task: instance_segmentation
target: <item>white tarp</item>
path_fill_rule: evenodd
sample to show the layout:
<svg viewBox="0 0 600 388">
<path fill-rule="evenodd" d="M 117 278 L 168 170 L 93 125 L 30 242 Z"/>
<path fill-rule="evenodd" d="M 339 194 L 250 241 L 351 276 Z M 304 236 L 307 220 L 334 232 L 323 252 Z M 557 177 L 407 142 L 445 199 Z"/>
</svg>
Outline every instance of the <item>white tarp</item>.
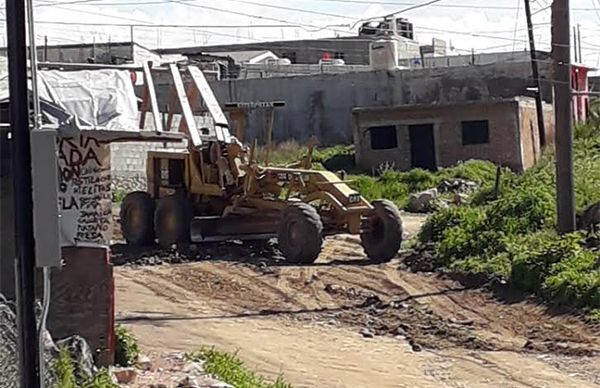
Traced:
<svg viewBox="0 0 600 388">
<path fill-rule="evenodd" d="M 107 132 L 139 132 L 137 99 L 129 70 L 102 69 L 98 70 L 64 71 L 54 70 L 38 70 L 38 87 L 44 124 L 57 126 L 59 131 L 67 134 L 74 130 L 96 131 Z M 0 77 L 0 100 L 9 99 L 8 75 L 3 73 Z"/>
<path fill-rule="evenodd" d="M 138 113 L 137 100 L 128 70 L 93 70 L 71 71 L 67 72 L 55 70 L 43 71 L 38 72 L 40 98 L 60 108 L 89 125 L 97 129 L 120 131 L 138 131 Z"/>
</svg>

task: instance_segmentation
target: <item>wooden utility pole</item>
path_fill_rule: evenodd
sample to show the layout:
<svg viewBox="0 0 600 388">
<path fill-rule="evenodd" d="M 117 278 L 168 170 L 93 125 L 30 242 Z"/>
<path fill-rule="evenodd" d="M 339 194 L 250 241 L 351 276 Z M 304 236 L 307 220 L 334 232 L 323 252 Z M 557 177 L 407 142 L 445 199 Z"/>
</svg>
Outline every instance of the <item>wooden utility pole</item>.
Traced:
<svg viewBox="0 0 600 388">
<path fill-rule="evenodd" d="M 577 38 L 578 56 L 579 60 L 578 61 L 579 63 L 583 63 L 582 53 L 581 42 L 581 37 L 580 24 L 577 24 Z"/>
<path fill-rule="evenodd" d="M 134 38 L 134 26 L 132 25 L 130 25 L 130 38 L 131 50 L 130 48 L 131 62 L 134 63 L 135 63 L 135 57 Z"/>
<path fill-rule="evenodd" d="M 19 382 L 17 386 L 25 388 L 35 388 L 40 386 L 38 375 L 38 347 L 36 321 L 34 306 L 35 298 L 35 246 L 33 218 L 32 170 L 30 140 L 30 120 L 29 110 L 27 54 L 25 4 L 23 0 L 6 0 L 6 14 L 8 66 L 9 75 L 11 140 L 12 152 L 12 166 L 14 197 L 15 231 L 15 259 L 17 295 L 17 310 L 18 332 L 16 351 L 18 350 L 20 366 Z"/>
<path fill-rule="evenodd" d="M 543 99 L 540 79 L 537 54 L 535 45 L 533 25 L 531 15 L 530 0 L 524 0 L 528 31 L 530 50 L 532 73 L 536 85 L 536 93 L 535 97 L 537 117 L 539 136 L 541 146 L 545 146 L 546 142 L 546 136 L 543 106 Z"/>
<path fill-rule="evenodd" d="M 570 40 L 570 19 L 569 0 L 554 0 L 552 6 L 552 49 L 554 93 L 555 97 L 554 106 L 555 114 L 556 178 L 557 222 L 558 232 L 562 234 L 575 231 L 575 205 L 574 190 L 573 155 L 572 106 Z"/>
<path fill-rule="evenodd" d="M 574 59 L 575 63 L 579 63 L 580 61 L 578 58 L 578 54 L 577 43 L 578 45 L 577 36 L 577 27 L 575 26 L 572 27 L 573 31 L 573 39 L 574 51 L 573 49 L 574 55 Z"/>
</svg>

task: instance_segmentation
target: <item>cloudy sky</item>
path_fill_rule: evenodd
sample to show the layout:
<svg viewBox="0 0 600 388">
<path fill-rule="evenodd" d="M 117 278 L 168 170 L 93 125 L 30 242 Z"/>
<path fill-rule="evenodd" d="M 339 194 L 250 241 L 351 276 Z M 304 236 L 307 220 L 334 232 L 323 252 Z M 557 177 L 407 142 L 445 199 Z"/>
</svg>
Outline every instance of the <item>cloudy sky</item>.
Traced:
<svg viewBox="0 0 600 388">
<path fill-rule="evenodd" d="M 392 13 L 430 0 L 384 0 L 378 1 L 358 0 L 100 0 L 34 0 L 37 38 L 40 44 L 46 35 L 50 44 L 67 43 L 130 40 L 130 24 L 136 24 L 134 31 L 135 40 L 151 48 L 176 46 L 252 42 L 268 40 L 345 36 L 356 34 L 354 24 L 363 19 Z M 441 0 L 434 4 L 401 13 L 415 25 L 416 39 L 422 43 L 428 43 L 434 37 L 448 41 L 457 53 L 468 53 L 473 49 L 477 52 L 523 50 L 528 44 L 523 0 Z M 580 24 L 584 63 L 600 67 L 600 0 L 571 0 L 573 25 Z M 536 38 L 540 49 L 549 49 L 550 37 L 550 0 L 531 0 Z M 0 14 L 3 19 L 6 13 L 2 6 Z M 5 44 L 4 33 L 0 43 Z"/>
</svg>

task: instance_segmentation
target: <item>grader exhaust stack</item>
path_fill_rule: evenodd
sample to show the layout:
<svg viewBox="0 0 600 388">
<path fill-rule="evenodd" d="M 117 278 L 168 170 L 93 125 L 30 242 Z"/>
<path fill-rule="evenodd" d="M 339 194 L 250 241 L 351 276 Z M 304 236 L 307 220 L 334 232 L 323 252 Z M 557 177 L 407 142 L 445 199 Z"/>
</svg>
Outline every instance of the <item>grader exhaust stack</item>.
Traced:
<svg viewBox="0 0 600 388">
<path fill-rule="evenodd" d="M 293 263 L 311 263 L 318 257 L 325 236 L 346 233 L 360 235 L 365 252 L 371 260 L 386 261 L 396 256 L 402 241 L 402 224 L 397 207 L 389 201 L 381 200 L 370 203 L 332 172 L 311 170 L 311 156 L 315 143 L 310 146 L 307 156 L 298 164 L 287 168 L 269 167 L 275 107 L 285 105 L 281 102 L 233 103 L 224 105 L 237 125 L 237 137 L 231 136 L 225 115 L 201 70 L 191 65 L 184 70 L 191 80 L 186 88 L 179 67 L 170 64 L 169 70 L 173 80 L 173 92 L 170 107 L 180 106 L 182 118 L 178 129 L 189 137 L 188 150 L 177 152 L 152 151 L 148 153 L 147 164 L 148 192 L 136 192 L 128 194 L 121 207 L 121 219 L 123 234 L 129 244 L 138 245 L 152 244 L 157 240 L 161 246 L 166 247 L 191 241 L 200 242 L 240 239 L 264 239 L 277 238 L 282 253 Z M 268 109 L 266 166 L 258 165 L 256 158 L 256 140 L 250 148 L 242 143 L 245 111 L 258 108 Z M 150 67 L 145 67 L 146 90 L 142 106 L 153 108 L 153 115 L 157 114 Z M 209 116 L 214 124 L 211 128 L 197 128 L 195 115 Z M 167 122 L 170 129 L 174 112 L 169 112 Z"/>
</svg>

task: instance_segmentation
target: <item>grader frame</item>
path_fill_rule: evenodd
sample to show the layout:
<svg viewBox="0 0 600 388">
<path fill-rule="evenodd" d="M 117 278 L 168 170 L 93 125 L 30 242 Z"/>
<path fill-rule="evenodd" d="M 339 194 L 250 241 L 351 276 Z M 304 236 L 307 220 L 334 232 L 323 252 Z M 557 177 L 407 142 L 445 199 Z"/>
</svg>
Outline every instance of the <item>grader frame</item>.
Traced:
<svg viewBox="0 0 600 388">
<path fill-rule="evenodd" d="M 122 203 L 121 216 L 124 235 L 129 243 L 138 245 L 152 243 L 156 237 L 161 245 L 167 247 L 189 241 L 200 242 L 239 239 L 263 239 L 277 237 L 282 251 L 290 261 L 309 263 L 316 259 L 320 251 L 324 236 L 343 233 L 360 234 L 366 254 L 373 259 L 388 260 L 395 256 L 400 247 L 402 236 L 402 226 L 398 209 L 389 201 L 376 201 L 371 204 L 333 172 L 312 170 L 312 152 L 316 144 L 314 138 L 309 144 L 307 155 L 299 163 L 285 167 L 269 167 L 274 104 L 269 103 L 226 105 L 237 125 L 237 135 L 243 137 L 243 125 L 239 124 L 244 109 L 270 108 L 267 130 L 267 154 L 266 167 L 257 162 L 257 142 L 247 146 L 229 132 L 229 126 L 225 115 L 202 72 L 197 67 L 189 66 L 184 70 L 191 80 L 186 88 L 179 68 L 173 64 L 168 67 L 173 83 L 166 127 L 172 129 L 175 108 L 179 107 L 181 114 L 179 130 L 188 136 L 188 150 L 176 151 L 153 151 L 148 153 L 147 163 L 148 193 L 138 192 L 129 194 Z M 150 68 L 144 65 L 145 90 L 142 105 L 144 111 L 151 109 L 154 118 L 154 126 L 162 129 Z M 213 121 L 211 126 L 198 126 L 194 114 L 207 116 Z M 140 125 L 147 121 L 143 112 Z"/>
</svg>

